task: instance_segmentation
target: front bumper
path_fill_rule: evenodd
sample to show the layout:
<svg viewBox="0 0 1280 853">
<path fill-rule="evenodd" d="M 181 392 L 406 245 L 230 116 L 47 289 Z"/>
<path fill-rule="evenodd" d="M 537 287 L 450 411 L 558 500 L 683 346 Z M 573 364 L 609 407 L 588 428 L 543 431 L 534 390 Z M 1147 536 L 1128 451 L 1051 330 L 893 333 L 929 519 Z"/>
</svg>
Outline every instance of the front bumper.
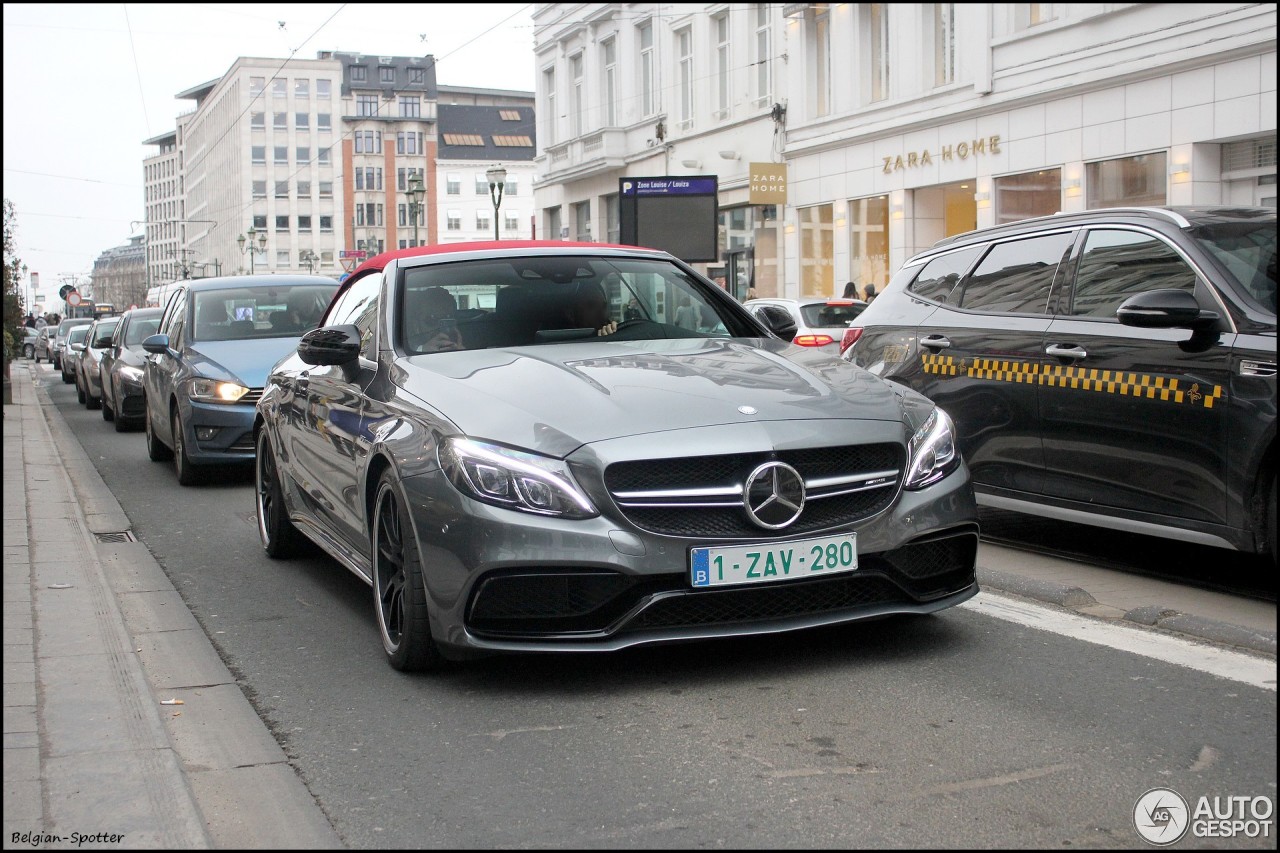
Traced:
<svg viewBox="0 0 1280 853">
<path fill-rule="evenodd" d="M 183 414 L 184 437 L 188 456 L 192 463 L 201 465 L 234 462 L 252 462 L 256 456 L 252 429 L 256 412 L 254 403 L 220 404 L 209 404 L 191 401 L 188 408 Z M 212 431 L 212 436 L 201 438 L 202 430 Z"/>
</svg>

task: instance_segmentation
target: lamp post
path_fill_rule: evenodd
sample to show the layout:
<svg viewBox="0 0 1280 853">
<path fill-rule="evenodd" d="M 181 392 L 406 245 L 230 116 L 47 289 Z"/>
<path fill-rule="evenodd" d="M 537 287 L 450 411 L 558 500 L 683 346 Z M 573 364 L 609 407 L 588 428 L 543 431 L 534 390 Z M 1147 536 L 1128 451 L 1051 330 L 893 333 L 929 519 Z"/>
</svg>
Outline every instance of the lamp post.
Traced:
<svg viewBox="0 0 1280 853">
<path fill-rule="evenodd" d="M 413 226 L 414 247 L 418 245 L 418 222 L 423 198 L 425 194 L 425 188 L 421 176 L 416 173 L 409 178 L 406 195 L 409 200 L 409 211 Z"/>
<path fill-rule="evenodd" d="M 313 251 L 308 249 L 304 251 L 301 260 L 306 266 L 309 274 L 314 273 L 315 265 L 319 258 Z"/>
<path fill-rule="evenodd" d="M 489 184 L 490 193 L 494 208 L 494 240 L 499 241 L 499 212 L 505 184 L 506 174 L 505 168 L 496 165 L 487 170 L 486 174 Z"/>
<path fill-rule="evenodd" d="M 26 283 L 24 287 L 24 292 L 26 295 L 26 308 L 28 314 L 34 314 L 34 295 L 32 292 L 30 278 L 28 272 L 28 266 L 24 263 L 21 267 L 21 274 Z"/>
<path fill-rule="evenodd" d="M 266 230 L 258 232 L 252 225 L 245 234 L 239 235 L 236 239 L 242 253 L 248 253 L 250 262 L 250 275 L 254 274 L 255 266 L 255 253 L 259 251 L 265 252 L 267 241 Z"/>
</svg>

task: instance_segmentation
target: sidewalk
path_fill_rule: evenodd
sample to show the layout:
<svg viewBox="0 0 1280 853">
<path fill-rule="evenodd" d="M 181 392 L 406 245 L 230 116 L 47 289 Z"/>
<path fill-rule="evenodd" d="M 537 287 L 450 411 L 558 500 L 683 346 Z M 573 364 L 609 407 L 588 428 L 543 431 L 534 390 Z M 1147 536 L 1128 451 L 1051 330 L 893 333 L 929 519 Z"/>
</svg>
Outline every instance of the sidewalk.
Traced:
<svg viewBox="0 0 1280 853">
<path fill-rule="evenodd" d="M 13 404 L 3 407 L 4 540 L 4 848 L 61 847 L 335 849 L 343 844 L 146 546 L 133 540 L 129 521 L 44 390 L 32 383 L 36 365 L 23 361 L 12 365 Z M 978 552 L 980 585 L 1104 618 L 1134 622 L 1275 657 L 1277 606 L 983 543 Z"/>
<path fill-rule="evenodd" d="M 337 848 L 341 841 L 146 546 L 133 540 L 126 516 L 44 393 L 32 383 L 34 364 L 23 361 L 10 365 L 14 403 L 3 407 L 4 705 L 4 848 L 83 847 L 192 849 L 225 848 Z"/>
</svg>

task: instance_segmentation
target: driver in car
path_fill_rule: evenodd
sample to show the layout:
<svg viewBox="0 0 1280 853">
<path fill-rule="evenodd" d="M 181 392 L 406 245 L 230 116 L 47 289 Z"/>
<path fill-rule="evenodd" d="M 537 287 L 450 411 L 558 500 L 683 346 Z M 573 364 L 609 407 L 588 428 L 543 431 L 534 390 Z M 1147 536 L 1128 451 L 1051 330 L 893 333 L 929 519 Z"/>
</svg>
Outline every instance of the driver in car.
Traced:
<svg viewBox="0 0 1280 853">
<path fill-rule="evenodd" d="M 609 318 L 607 297 L 601 285 L 595 282 L 580 283 L 566 312 L 568 321 L 573 328 L 594 328 L 598 337 L 612 334 L 617 330 L 618 324 Z"/>
</svg>

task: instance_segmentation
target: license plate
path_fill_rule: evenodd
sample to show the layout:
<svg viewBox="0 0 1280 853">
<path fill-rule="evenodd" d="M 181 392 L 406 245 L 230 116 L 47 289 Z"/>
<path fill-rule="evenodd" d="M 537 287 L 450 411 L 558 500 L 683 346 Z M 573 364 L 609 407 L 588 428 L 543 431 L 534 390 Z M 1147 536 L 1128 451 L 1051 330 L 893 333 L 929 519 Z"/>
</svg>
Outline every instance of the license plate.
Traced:
<svg viewBox="0 0 1280 853">
<path fill-rule="evenodd" d="M 694 548 L 691 553 L 691 581 L 693 587 L 703 587 L 763 583 L 821 576 L 854 571 L 859 567 L 855 532 L 841 535 L 786 542 L 759 543 L 741 546 Z"/>
</svg>

